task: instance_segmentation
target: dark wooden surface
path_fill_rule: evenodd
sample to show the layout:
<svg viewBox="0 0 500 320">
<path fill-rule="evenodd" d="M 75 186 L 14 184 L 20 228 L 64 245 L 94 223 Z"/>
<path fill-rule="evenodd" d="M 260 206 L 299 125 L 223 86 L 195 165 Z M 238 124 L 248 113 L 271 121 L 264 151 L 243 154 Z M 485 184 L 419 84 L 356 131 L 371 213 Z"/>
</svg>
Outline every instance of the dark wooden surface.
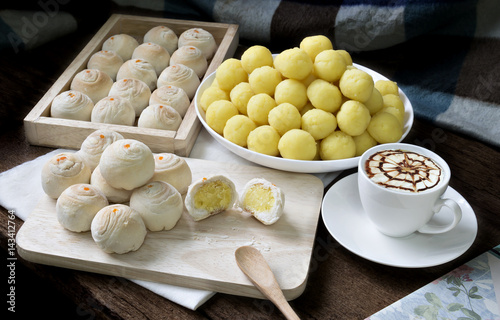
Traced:
<svg viewBox="0 0 500 320">
<path fill-rule="evenodd" d="M 471 205 L 477 217 L 479 230 L 477 237 L 470 249 L 457 259 L 436 267 L 417 269 L 408 269 L 389 267 L 368 261 L 351 253 L 335 241 L 328 232 L 320 218 L 310 269 L 309 278 L 305 293 L 290 303 L 302 319 L 363 319 L 500 243 L 500 186 L 500 154 L 499 149 L 417 119 L 405 142 L 423 145 L 436 151 L 450 164 L 453 175 L 450 185 L 465 197 Z M 282 319 L 279 312 L 269 301 L 222 294 L 217 294 L 196 311 L 192 311 L 169 301 L 125 279 L 36 264 L 24 260 L 18 256 L 15 271 L 16 316 L 29 315 L 34 311 L 38 316 L 49 316 L 54 319 Z M 2 54 L 0 61 L 0 148 L 1 152 L 0 173 L 52 150 L 29 145 L 25 138 L 22 120 L 96 31 L 89 28 L 70 35 L 28 52 Z M 5 266 L 7 265 L 9 209 L 0 207 L 0 239 Z M 22 226 L 23 220 L 15 219 L 16 230 Z M 9 273 L 8 268 L 3 279 L 5 289 Z"/>
</svg>

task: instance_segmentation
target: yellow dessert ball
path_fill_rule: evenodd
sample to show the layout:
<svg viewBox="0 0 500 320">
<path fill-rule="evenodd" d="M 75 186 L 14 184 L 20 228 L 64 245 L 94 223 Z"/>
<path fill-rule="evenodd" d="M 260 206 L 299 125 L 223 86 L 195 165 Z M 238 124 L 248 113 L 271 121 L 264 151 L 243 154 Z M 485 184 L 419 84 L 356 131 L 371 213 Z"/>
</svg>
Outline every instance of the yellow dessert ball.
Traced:
<svg viewBox="0 0 500 320">
<path fill-rule="evenodd" d="M 236 106 L 240 113 L 246 115 L 247 113 L 247 105 L 249 100 L 254 94 L 253 90 L 248 82 L 241 82 L 234 87 L 231 91 L 229 95 L 231 102 Z"/>
<path fill-rule="evenodd" d="M 260 93 L 255 95 L 250 98 L 247 104 L 247 114 L 249 118 L 255 122 L 258 126 L 263 125 L 269 124 L 268 119 L 269 112 L 276 107 L 276 103 L 274 99 L 269 95 L 264 93 Z"/>
<path fill-rule="evenodd" d="M 275 88 L 282 80 L 280 72 L 274 68 L 269 66 L 264 66 L 255 69 L 248 77 L 248 81 L 254 93 L 265 93 L 271 96 L 274 96 Z"/>
<path fill-rule="evenodd" d="M 368 100 L 364 102 L 364 104 L 368 109 L 370 111 L 370 115 L 372 115 L 379 111 L 383 108 L 383 98 L 379 91 L 375 88 L 373 88 L 373 90 L 372 94 Z"/>
<path fill-rule="evenodd" d="M 320 155 L 322 160 L 334 160 L 345 159 L 350 158 L 355 156 L 356 150 L 356 146 L 353 138 L 349 135 L 341 131 L 335 131 L 322 140 L 320 144 Z"/>
<path fill-rule="evenodd" d="M 289 103 L 293 105 L 300 111 L 306 105 L 308 101 L 307 92 L 307 87 L 301 82 L 297 80 L 293 79 L 285 79 L 279 83 L 276 87 L 275 91 L 274 98 L 277 104 L 285 103 Z"/>
<path fill-rule="evenodd" d="M 374 83 L 373 78 L 369 74 L 364 71 L 357 69 L 347 69 L 340 78 L 339 87 L 343 95 L 351 99 L 363 102 L 367 101 L 370 97 L 373 91 Z"/>
<path fill-rule="evenodd" d="M 299 48 L 305 51 L 310 57 L 313 62 L 317 54 L 325 50 L 334 49 L 331 40 L 327 37 L 323 35 L 316 35 L 312 36 L 304 37 L 299 46 Z"/>
<path fill-rule="evenodd" d="M 248 81 L 248 74 L 243 68 L 240 60 L 234 58 L 230 58 L 222 62 L 219 66 L 216 71 L 216 77 L 217 83 L 220 88 L 229 92 L 239 83 Z"/>
<path fill-rule="evenodd" d="M 403 114 L 404 114 L 404 104 L 400 97 L 398 95 L 392 94 L 386 94 L 384 95 L 383 96 L 383 107 L 393 107 L 397 109 Z"/>
<path fill-rule="evenodd" d="M 337 52 L 343 57 L 345 61 L 347 66 L 352 66 L 353 63 L 351 55 L 345 50 L 336 50 L 336 52 Z"/>
<path fill-rule="evenodd" d="M 384 107 L 378 112 L 385 112 L 390 113 L 395 116 L 398 120 L 401 126 L 404 126 L 404 113 L 403 113 L 398 109 L 394 107 Z"/>
<path fill-rule="evenodd" d="M 207 110 L 209 105 L 215 101 L 222 100 L 229 100 L 230 98 L 229 94 L 225 91 L 221 89 L 217 86 L 210 86 L 203 92 L 200 98 L 200 104 L 201 108 L 205 111 Z"/>
<path fill-rule="evenodd" d="M 377 141 L 366 131 L 361 134 L 362 135 L 354 136 L 353 139 L 354 140 L 356 147 L 356 151 L 355 156 L 360 156 L 367 150 L 376 145 L 377 145 Z"/>
<path fill-rule="evenodd" d="M 391 143 L 396 142 L 402 137 L 403 131 L 398 119 L 393 115 L 387 112 L 379 112 L 373 116 L 367 129 L 368 133 L 379 143 Z"/>
<path fill-rule="evenodd" d="M 280 138 L 278 146 L 279 151 L 282 157 L 287 159 L 304 160 L 313 160 L 316 155 L 317 151 L 316 142 L 312 135 L 306 131 L 299 129 L 293 129 L 288 131 Z"/>
<path fill-rule="evenodd" d="M 382 95 L 391 94 L 399 95 L 399 89 L 396 82 L 394 82 L 390 80 L 379 80 L 375 82 L 375 87 L 379 90 Z"/>
<path fill-rule="evenodd" d="M 337 121 L 335 117 L 331 112 L 327 112 L 323 110 L 319 109 L 312 109 L 307 112 L 302 116 L 301 121 L 301 128 L 309 133 L 313 136 L 315 140 L 320 140 L 326 137 L 332 133 L 337 127 Z"/>
<path fill-rule="evenodd" d="M 307 88 L 307 96 L 312 105 L 316 108 L 321 109 L 325 111 L 334 113 L 340 108 L 342 101 L 342 94 L 338 87 L 327 81 L 321 79 L 317 79 L 312 82 Z"/>
<path fill-rule="evenodd" d="M 292 48 L 283 51 L 277 55 L 274 61 L 274 66 L 285 78 L 289 78 L 299 80 L 303 80 L 312 72 L 313 68 L 313 63 L 309 55 L 303 50 L 299 48 Z"/>
<path fill-rule="evenodd" d="M 256 124 L 250 119 L 244 115 L 236 115 L 228 119 L 225 126 L 223 130 L 223 134 L 224 138 L 242 147 L 247 147 L 247 139 L 250 132 L 256 128 Z"/>
<path fill-rule="evenodd" d="M 212 103 L 208 108 L 206 114 L 206 122 L 213 130 L 222 135 L 223 134 L 223 130 L 225 126 L 227 121 L 232 117 L 238 114 L 238 110 L 233 103 L 227 100 L 219 100 Z"/>
<path fill-rule="evenodd" d="M 354 136 L 361 134 L 365 131 L 369 123 L 371 118 L 370 113 L 363 103 L 353 100 L 347 100 L 341 107 L 337 115 L 337 121 L 339 129 L 349 135 Z"/>
<path fill-rule="evenodd" d="M 278 105 L 269 112 L 268 119 L 269 124 L 277 130 L 280 135 L 284 134 L 288 131 L 292 129 L 299 129 L 301 126 L 301 117 L 300 113 L 295 106 L 289 103 L 283 103 Z"/>
<path fill-rule="evenodd" d="M 263 46 L 259 45 L 255 45 L 250 47 L 244 51 L 241 57 L 241 62 L 244 70 L 249 74 L 255 69 L 264 66 L 273 66 L 273 57 L 271 51 L 267 48 Z"/>
<path fill-rule="evenodd" d="M 333 50 L 326 50 L 319 53 L 316 57 L 314 64 L 314 72 L 315 76 L 319 78 L 327 81 L 332 82 L 338 81 L 346 70 L 346 63 L 344 58 L 337 51 Z"/>
<path fill-rule="evenodd" d="M 279 154 L 278 146 L 280 138 L 279 133 L 272 127 L 268 125 L 264 125 L 256 128 L 249 133 L 247 140 L 247 148 L 252 151 L 272 156 L 278 156 Z"/>
</svg>

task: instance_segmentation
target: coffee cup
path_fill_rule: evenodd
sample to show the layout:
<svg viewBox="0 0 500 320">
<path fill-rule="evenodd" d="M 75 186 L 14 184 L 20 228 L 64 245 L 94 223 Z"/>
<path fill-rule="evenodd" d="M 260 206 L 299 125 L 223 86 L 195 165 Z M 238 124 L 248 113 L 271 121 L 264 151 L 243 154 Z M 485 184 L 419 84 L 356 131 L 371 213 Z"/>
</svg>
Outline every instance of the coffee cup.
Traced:
<svg viewBox="0 0 500 320">
<path fill-rule="evenodd" d="M 394 237 L 405 237 L 416 232 L 434 234 L 447 232 L 454 228 L 461 220 L 462 212 L 459 205 L 453 200 L 442 197 L 448 186 L 451 176 L 451 172 L 447 163 L 435 153 L 425 148 L 415 145 L 400 143 L 376 145 L 362 154 L 358 166 L 358 185 L 360 198 L 362 206 L 368 217 L 378 230 L 386 235 Z M 443 210 L 443 214 L 451 215 L 451 222 L 444 225 L 429 223 L 435 214 L 441 211 L 444 206 L 450 210 Z"/>
</svg>

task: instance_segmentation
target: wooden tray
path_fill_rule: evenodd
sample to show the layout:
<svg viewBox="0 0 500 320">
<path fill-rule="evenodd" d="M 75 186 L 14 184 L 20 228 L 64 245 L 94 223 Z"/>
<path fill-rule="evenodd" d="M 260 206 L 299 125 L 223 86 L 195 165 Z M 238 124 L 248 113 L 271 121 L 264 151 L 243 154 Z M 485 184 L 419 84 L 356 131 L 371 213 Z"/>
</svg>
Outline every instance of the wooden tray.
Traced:
<svg viewBox="0 0 500 320">
<path fill-rule="evenodd" d="M 186 211 L 172 231 L 148 232 L 142 247 L 137 251 L 121 255 L 105 253 L 97 247 L 89 232 L 77 233 L 66 230 L 58 223 L 55 211 L 55 201 L 47 197 L 43 198 L 17 233 L 17 246 L 19 254 L 26 260 L 38 263 L 129 278 L 145 280 L 244 296 L 264 298 L 238 267 L 234 257 L 235 250 L 242 245 L 252 245 L 261 251 L 272 269 L 288 300 L 299 296 L 305 289 L 323 193 L 323 182 L 313 175 L 293 173 L 258 167 L 186 158 L 195 179 L 214 174 L 224 174 L 234 182 L 239 193 L 245 183 L 254 177 L 264 177 L 283 189 L 286 198 L 283 216 L 273 225 L 265 226 L 251 216 L 238 209 L 232 209 L 195 223 Z"/>
<path fill-rule="evenodd" d="M 210 62 L 205 75 L 212 73 L 226 59 L 233 56 L 238 44 L 238 25 L 157 18 L 115 14 L 106 22 L 86 46 L 24 119 L 25 132 L 29 142 L 34 145 L 74 149 L 79 149 L 84 139 L 92 132 L 98 129 L 108 129 L 121 133 L 124 137 L 139 140 L 148 145 L 153 152 L 164 152 L 175 153 L 181 156 L 188 156 L 199 132 L 201 125 L 197 118 L 193 102 L 190 106 L 178 130 L 176 131 L 140 128 L 130 126 L 105 124 L 55 118 L 50 117 L 50 106 L 53 99 L 60 93 L 69 90 L 71 81 L 76 74 L 85 68 L 92 54 L 100 50 L 105 40 L 115 34 L 124 33 L 136 37 L 140 44 L 145 33 L 154 26 L 163 25 L 168 26 L 178 35 L 189 28 L 200 27 L 212 33 L 218 45 L 218 50 Z"/>
</svg>

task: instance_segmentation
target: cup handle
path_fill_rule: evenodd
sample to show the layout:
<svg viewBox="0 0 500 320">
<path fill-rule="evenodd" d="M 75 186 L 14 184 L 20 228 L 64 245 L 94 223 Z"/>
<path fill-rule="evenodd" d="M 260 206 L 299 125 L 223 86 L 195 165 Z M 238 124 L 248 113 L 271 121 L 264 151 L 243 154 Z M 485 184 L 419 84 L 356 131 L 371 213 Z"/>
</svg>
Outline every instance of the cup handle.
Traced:
<svg viewBox="0 0 500 320">
<path fill-rule="evenodd" d="M 450 208 L 454 217 L 452 222 L 448 225 L 442 226 L 436 226 L 427 224 L 416 231 L 421 233 L 434 234 L 444 233 L 449 231 L 455 227 L 460 221 L 462 217 L 462 211 L 460 207 L 454 200 L 448 199 L 438 199 L 433 209 L 434 213 L 439 212 L 443 206 Z"/>
</svg>

